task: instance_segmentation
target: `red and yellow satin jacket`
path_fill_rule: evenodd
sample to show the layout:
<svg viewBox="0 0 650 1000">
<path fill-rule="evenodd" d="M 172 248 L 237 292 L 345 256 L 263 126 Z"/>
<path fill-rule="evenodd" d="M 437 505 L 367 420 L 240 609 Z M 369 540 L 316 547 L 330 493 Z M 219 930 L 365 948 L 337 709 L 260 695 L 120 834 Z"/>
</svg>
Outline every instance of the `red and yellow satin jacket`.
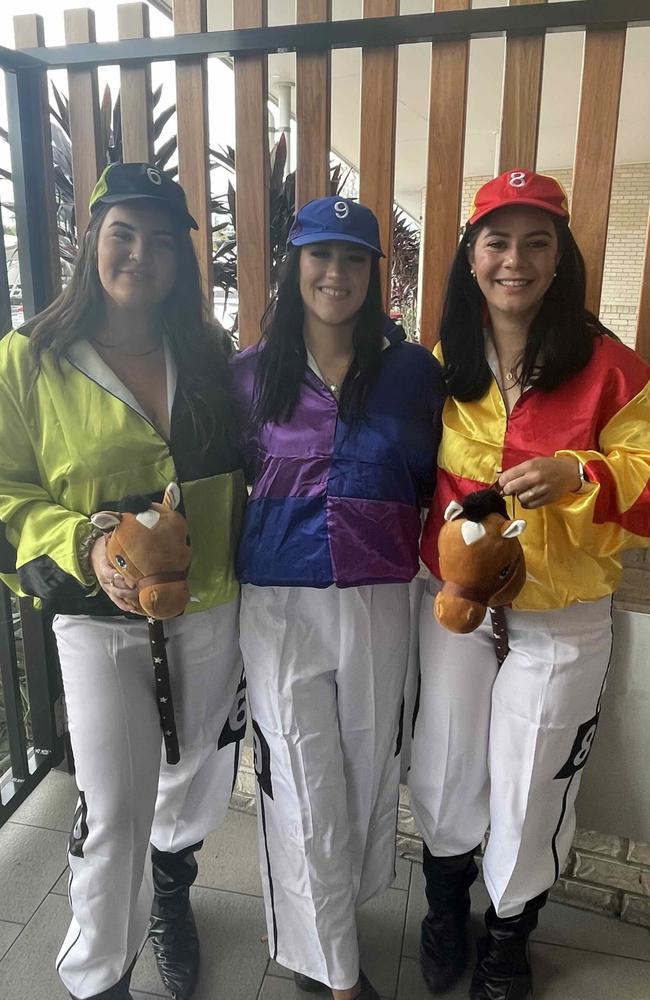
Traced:
<svg viewBox="0 0 650 1000">
<path fill-rule="evenodd" d="M 515 499 L 506 498 L 515 516 L 524 518 L 528 525 L 520 539 L 525 552 L 528 576 L 526 585 L 512 606 L 518 609 L 543 610 L 601 598 L 615 590 L 621 574 L 620 554 L 624 549 L 650 545 L 650 367 L 630 349 L 609 337 L 598 337 L 591 360 L 584 370 L 553 391 L 544 393 L 533 388 L 526 389 L 508 416 L 501 393 L 495 379 L 483 399 L 464 403 L 448 397 L 443 409 L 443 435 L 438 458 L 439 468 L 436 494 L 423 532 L 421 556 L 433 574 L 438 576 L 437 539 L 448 501 L 496 482 L 499 472 L 534 457 L 571 455 L 582 461 L 588 481 L 580 491 L 539 509 L 524 510 Z"/>
</svg>

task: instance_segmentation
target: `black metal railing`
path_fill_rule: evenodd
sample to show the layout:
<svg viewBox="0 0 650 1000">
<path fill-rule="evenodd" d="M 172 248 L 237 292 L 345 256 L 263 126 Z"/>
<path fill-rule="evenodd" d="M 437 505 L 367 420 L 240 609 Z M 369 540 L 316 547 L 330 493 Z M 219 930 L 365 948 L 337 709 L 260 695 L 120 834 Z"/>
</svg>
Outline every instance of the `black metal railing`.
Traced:
<svg viewBox="0 0 650 1000">
<path fill-rule="evenodd" d="M 0 675 L 2 683 L 2 702 L 0 706 L 0 754 L 3 764 L 0 780 L 0 827 L 49 771 L 65 759 L 65 714 L 54 638 L 47 618 L 32 607 L 31 601 L 12 598 L 7 587 L 0 583 Z"/>
<path fill-rule="evenodd" d="M 35 610 L 30 600 L 17 600 L 0 581 L 0 759 L 5 759 L 0 771 L 0 827 L 50 770 L 65 759 L 64 706 L 56 646 L 48 617 Z M 57 292 L 52 275 L 57 272 L 50 258 L 44 227 L 49 201 L 53 196 L 44 181 L 41 168 L 42 123 L 34 96 L 37 82 L 32 74 L 16 74 L 5 71 L 15 213 L 19 251 L 21 298 L 24 317 L 29 318 L 47 306 Z M 0 238 L 0 339 L 14 326 L 4 240 Z M 0 205 L 0 232 L 4 232 Z"/>
</svg>

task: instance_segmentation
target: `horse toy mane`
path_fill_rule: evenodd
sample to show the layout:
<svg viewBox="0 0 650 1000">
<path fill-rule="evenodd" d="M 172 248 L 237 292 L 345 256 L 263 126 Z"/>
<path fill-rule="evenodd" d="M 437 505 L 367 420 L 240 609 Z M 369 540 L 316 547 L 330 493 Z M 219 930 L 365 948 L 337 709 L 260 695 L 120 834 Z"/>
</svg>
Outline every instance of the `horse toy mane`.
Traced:
<svg viewBox="0 0 650 1000">
<path fill-rule="evenodd" d="M 440 530 L 438 540 L 439 562 L 443 585 L 434 602 L 434 616 L 442 626 L 455 633 L 467 633 L 476 629 L 483 621 L 487 608 L 494 608 L 511 603 L 523 587 L 526 579 L 525 557 L 518 536 L 525 530 L 526 521 L 509 519 L 504 498 L 494 489 L 484 489 L 467 495 L 461 503 L 453 499 L 444 512 L 445 523 Z"/>
<path fill-rule="evenodd" d="M 139 604 L 135 612 L 161 621 L 182 614 L 190 598 L 187 577 L 191 560 L 191 550 L 187 524 L 182 514 L 176 509 L 180 501 L 180 491 L 177 483 L 170 483 L 165 491 L 162 503 L 153 502 L 143 496 L 128 496 L 121 501 L 117 511 L 100 511 L 91 516 L 92 523 L 108 534 L 106 549 L 107 559 L 120 574 L 134 582 L 137 588 Z"/>
</svg>

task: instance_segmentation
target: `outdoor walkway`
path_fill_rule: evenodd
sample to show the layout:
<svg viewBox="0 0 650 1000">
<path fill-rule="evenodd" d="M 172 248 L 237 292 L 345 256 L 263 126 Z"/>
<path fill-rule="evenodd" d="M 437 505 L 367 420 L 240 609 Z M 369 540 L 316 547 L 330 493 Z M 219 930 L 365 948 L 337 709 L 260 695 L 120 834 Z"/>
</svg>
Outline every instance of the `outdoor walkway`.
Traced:
<svg viewBox="0 0 650 1000">
<path fill-rule="evenodd" d="M 54 959 L 69 920 L 66 892 L 65 849 L 76 796 L 73 779 L 63 773 L 53 772 L 0 832 L 0 999 L 5 1000 L 64 1000 L 67 996 L 54 971 Z M 199 877 L 193 900 L 202 940 L 202 974 L 195 1000 L 305 1000 L 308 995 L 297 991 L 287 972 L 268 960 L 260 882 L 257 869 L 255 817 L 232 810 L 223 829 L 209 838 L 200 854 Z M 531 947 L 537 1000 L 650 1000 L 650 931 L 558 904 L 548 904 Z M 369 977 L 385 1000 L 430 1000 L 418 968 L 418 925 L 424 909 L 422 867 L 399 859 L 397 883 L 383 897 L 365 907 L 360 917 L 362 960 Z M 136 966 L 133 981 L 133 1000 L 165 996 L 148 946 Z M 474 933 L 480 930 L 479 916 L 487 905 L 484 886 L 478 885 L 474 894 Z M 468 997 L 468 977 L 446 997 L 450 1000 Z"/>
</svg>

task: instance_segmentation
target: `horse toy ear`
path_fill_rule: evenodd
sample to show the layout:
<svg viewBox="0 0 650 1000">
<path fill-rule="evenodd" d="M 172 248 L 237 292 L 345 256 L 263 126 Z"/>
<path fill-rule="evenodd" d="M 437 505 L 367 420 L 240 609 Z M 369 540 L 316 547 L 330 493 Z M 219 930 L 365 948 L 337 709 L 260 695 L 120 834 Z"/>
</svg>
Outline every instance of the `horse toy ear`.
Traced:
<svg viewBox="0 0 650 1000">
<path fill-rule="evenodd" d="M 458 501 L 452 500 L 448 505 L 444 513 L 444 520 L 447 521 L 453 520 L 461 514 L 463 509 L 461 504 Z"/>
<path fill-rule="evenodd" d="M 91 515 L 90 521 L 104 532 L 109 533 L 115 529 L 121 523 L 122 514 L 110 511 L 100 511 Z"/>
<path fill-rule="evenodd" d="M 502 529 L 501 534 L 503 538 L 513 538 L 522 534 L 526 527 L 527 522 L 521 519 L 517 519 L 509 523 Z"/>
<path fill-rule="evenodd" d="M 175 482 L 171 482 L 166 487 L 162 502 L 162 505 L 172 510 L 176 510 L 180 503 L 181 495 L 179 485 Z"/>
<path fill-rule="evenodd" d="M 512 602 L 524 585 L 526 578 L 524 555 L 518 537 L 526 527 L 526 521 L 509 519 L 503 498 L 495 490 L 489 489 L 469 494 L 462 503 L 451 501 L 444 512 L 445 522 L 440 530 L 438 544 L 440 570 L 443 585 L 434 602 L 434 615 L 439 623 L 452 632 L 461 633 L 471 632 L 481 624 L 488 607 L 494 608 Z"/>
</svg>

